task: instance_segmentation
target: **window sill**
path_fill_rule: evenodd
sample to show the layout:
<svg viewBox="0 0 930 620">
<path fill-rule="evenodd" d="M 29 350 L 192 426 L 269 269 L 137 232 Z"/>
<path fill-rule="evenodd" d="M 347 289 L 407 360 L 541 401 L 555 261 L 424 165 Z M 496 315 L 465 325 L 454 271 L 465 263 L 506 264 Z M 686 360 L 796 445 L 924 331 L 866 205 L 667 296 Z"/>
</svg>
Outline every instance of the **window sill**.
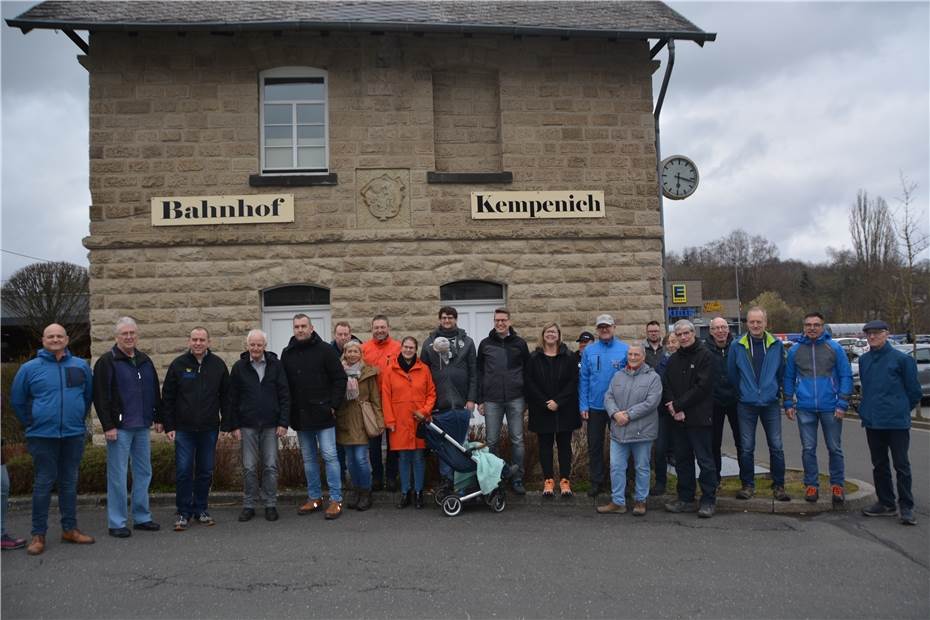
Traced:
<svg viewBox="0 0 930 620">
<path fill-rule="evenodd" d="M 427 182 L 430 184 L 482 184 L 505 183 L 509 184 L 513 182 L 513 173 L 508 171 L 502 172 L 465 172 L 461 173 L 447 172 L 427 171 Z"/>
<path fill-rule="evenodd" d="M 316 186 L 334 186 L 338 184 L 337 173 L 330 173 L 321 175 L 292 175 L 282 174 L 270 175 L 254 174 L 249 176 L 249 185 L 252 187 L 293 187 Z"/>
</svg>

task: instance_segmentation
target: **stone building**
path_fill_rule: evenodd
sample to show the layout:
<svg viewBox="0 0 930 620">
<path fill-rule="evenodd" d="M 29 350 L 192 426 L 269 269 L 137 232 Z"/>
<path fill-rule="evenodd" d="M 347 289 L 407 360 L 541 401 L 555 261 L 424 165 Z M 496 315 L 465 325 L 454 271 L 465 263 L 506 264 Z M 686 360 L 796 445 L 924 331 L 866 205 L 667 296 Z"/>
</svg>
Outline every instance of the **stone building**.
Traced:
<svg viewBox="0 0 930 620">
<path fill-rule="evenodd" d="M 659 2 L 43 2 L 7 24 L 24 30 L 55 27 L 73 39 L 83 52 L 79 60 L 88 71 L 90 108 L 90 234 L 84 242 L 89 251 L 94 356 L 110 347 L 114 320 L 128 313 L 140 321 L 145 347 L 162 366 L 184 349 L 189 328 L 204 324 L 211 332 L 214 351 L 231 361 L 242 350 L 245 331 L 263 325 L 278 352 L 286 344 L 294 311 L 307 311 L 324 337 L 336 320 L 346 320 L 365 338 L 374 313 L 390 315 L 394 334 L 422 336 L 436 325 L 437 308 L 446 301 L 459 308 L 461 323 L 477 341 L 487 334 L 490 310 L 503 304 L 512 310 L 515 328 L 533 343 L 544 321 L 559 321 L 567 341 L 590 327 L 599 311 L 616 315 L 621 337 L 639 336 L 646 321 L 662 317 L 662 231 L 657 181 L 652 75 L 660 66 L 654 55 L 671 40 L 706 42 L 715 38 Z"/>
</svg>

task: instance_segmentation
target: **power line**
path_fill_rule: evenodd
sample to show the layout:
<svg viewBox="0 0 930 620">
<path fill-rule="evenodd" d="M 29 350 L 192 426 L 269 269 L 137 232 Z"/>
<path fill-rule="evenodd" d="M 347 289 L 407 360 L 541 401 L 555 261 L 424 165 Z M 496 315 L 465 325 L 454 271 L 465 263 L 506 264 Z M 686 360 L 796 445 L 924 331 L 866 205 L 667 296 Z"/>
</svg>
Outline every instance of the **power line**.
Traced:
<svg viewBox="0 0 930 620">
<path fill-rule="evenodd" d="M 48 259 L 29 255 L 17 252 L 4 249 L 0 249 L 0 252 L 6 253 L 22 257 L 45 262 L 56 262 L 51 259 Z"/>
</svg>

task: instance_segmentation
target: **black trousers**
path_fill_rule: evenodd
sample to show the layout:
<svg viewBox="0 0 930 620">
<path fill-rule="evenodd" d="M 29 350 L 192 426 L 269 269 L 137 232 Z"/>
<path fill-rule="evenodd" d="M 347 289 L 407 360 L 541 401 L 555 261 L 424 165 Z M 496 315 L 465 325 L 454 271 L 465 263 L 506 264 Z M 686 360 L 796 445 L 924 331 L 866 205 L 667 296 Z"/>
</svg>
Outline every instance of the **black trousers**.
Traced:
<svg viewBox="0 0 930 620">
<path fill-rule="evenodd" d="M 592 487 L 603 485 L 605 479 L 604 442 L 610 418 L 605 410 L 590 409 L 587 424 L 587 439 L 589 463 L 589 479 Z"/>
<path fill-rule="evenodd" d="M 382 440 L 387 444 L 387 430 L 381 436 L 369 439 L 369 454 L 373 481 L 381 482 L 385 482 L 385 468 L 382 458 Z M 389 481 L 397 479 L 399 473 L 398 460 L 398 452 L 388 450 L 386 458 L 386 480 Z"/>
<path fill-rule="evenodd" d="M 908 456 L 909 444 L 909 429 L 887 430 L 866 429 L 867 438 L 873 469 L 873 478 L 879 502 L 885 506 L 895 507 L 895 494 L 889 464 L 889 451 L 896 474 L 898 505 L 903 510 L 912 510 L 914 506 L 911 469 Z"/>
<path fill-rule="evenodd" d="M 544 478 L 549 479 L 554 478 L 553 459 L 553 443 L 557 443 L 560 478 L 569 478 L 571 473 L 572 455 L 571 443 L 573 431 L 572 430 L 555 433 L 538 433 L 539 453 L 539 458 Z"/>
<path fill-rule="evenodd" d="M 678 477 L 677 489 L 678 499 L 687 502 L 694 501 L 696 492 L 695 463 L 696 458 L 700 468 L 699 481 L 702 493 L 701 503 L 715 503 L 718 477 L 712 450 L 713 430 L 712 426 L 690 427 L 680 423 L 673 423 L 673 432 L 676 449 L 676 470 Z"/>
<path fill-rule="evenodd" d="M 741 445 L 739 423 L 736 406 L 735 402 L 732 406 L 719 405 L 715 402 L 713 410 L 713 454 L 719 476 L 722 469 L 722 455 L 721 450 L 725 424 L 728 420 L 738 457 L 741 451 Z M 741 471 L 741 481 L 748 478 L 743 476 Z M 752 472 L 748 477 L 752 478 Z"/>
</svg>

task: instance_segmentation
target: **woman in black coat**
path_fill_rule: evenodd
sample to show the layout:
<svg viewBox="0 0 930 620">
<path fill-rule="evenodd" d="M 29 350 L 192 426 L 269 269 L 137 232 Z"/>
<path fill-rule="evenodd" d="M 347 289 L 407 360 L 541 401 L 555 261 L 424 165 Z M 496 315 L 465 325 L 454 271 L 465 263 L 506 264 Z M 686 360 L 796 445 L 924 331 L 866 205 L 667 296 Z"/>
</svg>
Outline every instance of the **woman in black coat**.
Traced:
<svg viewBox="0 0 930 620">
<path fill-rule="evenodd" d="M 582 425 L 578 407 L 578 367 L 575 358 L 561 339 L 561 331 L 557 323 L 548 323 L 542 330 L 539 346 L 531 355 L 526 367 L 524 384 L 529 412 L 529 430 L 538 434 L 539 443 L 539 457 L 545 480 L 543 495 L 551 498 L 554 494 L 553 443 L 557 443 L 560 477 L 560 492 L 564 498 L 572 495 L 570 480 L 572 453 L 571 443 L 573 431 Z"/>
</svg>

